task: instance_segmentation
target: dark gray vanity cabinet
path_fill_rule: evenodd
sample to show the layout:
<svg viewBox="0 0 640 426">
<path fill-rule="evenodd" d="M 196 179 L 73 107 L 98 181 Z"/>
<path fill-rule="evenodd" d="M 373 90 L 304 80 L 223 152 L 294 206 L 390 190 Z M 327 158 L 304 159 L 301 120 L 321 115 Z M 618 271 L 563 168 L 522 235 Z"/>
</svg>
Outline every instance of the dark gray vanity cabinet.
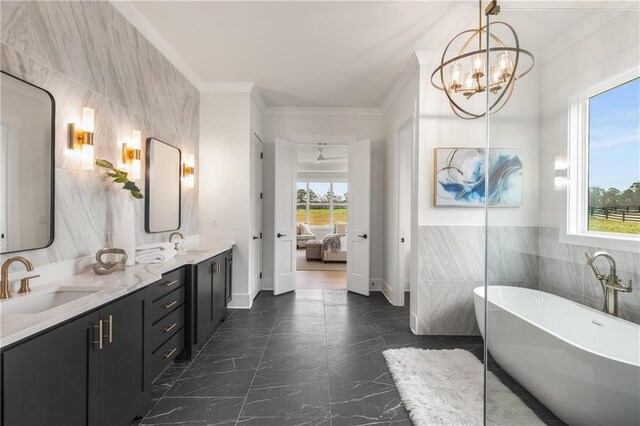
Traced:
<svg viewBox="0 0 640 426">
<path fill-rule="evenodd" d="M 117 424 L 128 425 L 135 417 L 146 413 L 150 399 L 150 378 L 146 365 L 148 361 L 150 301 L 145 290 L 141 290 L 66 323 L 55 327 L 25 341 L 3 350 L 2 355 L 2 424 L 7 426 L 52 425 L 96 425 Z"/>
<path fill-rule="evenodd" d="M 2 352 L 2 382 L 3 396 L 2 424 L 6 426 L 73 425 L 99 424 L 98 398 L 94 397 L 99 393 L 99 348 L 93 343 L 98 337 L 97 325 L 100 318 L 98 311 L 80 317 Z"/>
<path fill-rule="evenodd" d="M 232 298 L 232 272 L 233 266 L 232 251 L 228 251 L 225 256 L 226 271 L 225 276 L 225 296 L 226 304 L 228 305 Z"/>
<path fill-rule="evenodd" d="M 200 263 L 194 267 L 195 278 L 194 282 L 195 286 L 196 304 L 195 323 L 196 321 L 194 341 L 196 345 L 202 344 L 205 337 L 209 335 L 220 321 L 224 319 L 227 309 L 227 304 L 231 299 L 230 295 L 231 285 L 231 276 L 228 271 L 231 250 Z"/>
</svg>

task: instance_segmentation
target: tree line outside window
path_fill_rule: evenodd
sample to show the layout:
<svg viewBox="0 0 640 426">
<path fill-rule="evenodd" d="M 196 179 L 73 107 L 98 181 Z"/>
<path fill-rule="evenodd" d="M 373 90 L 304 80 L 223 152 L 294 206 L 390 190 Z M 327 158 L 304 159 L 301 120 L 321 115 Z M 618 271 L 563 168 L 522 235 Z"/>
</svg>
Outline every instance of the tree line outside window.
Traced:
<svg viewBox="0 0 640 426">
<path fill-rule="evenodd" d="M 336 223 L 347 223 L 348 209 L 348 198 L 347 183 L 335 181 L 323 182 L 316 182 L 302 181 L 297 183 L 297 221 L 307 223 L 313 227 L 331 227 Z"/>
</svg>

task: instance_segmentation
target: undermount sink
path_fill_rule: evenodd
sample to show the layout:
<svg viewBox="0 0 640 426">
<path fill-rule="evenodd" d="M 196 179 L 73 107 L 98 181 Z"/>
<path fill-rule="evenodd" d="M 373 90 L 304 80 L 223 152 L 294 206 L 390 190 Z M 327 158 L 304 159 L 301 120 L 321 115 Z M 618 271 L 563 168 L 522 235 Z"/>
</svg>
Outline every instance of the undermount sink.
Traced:
<svg viewBox="0 0 640 426">
<path fill-rule="evenodd" d="M 25 295 L 21 295 L 13 300 L 8 300 L 0 304 L 0 314 L 34 314 L 43 312 L 57 307 L 81 298 L 94 294 L 103 289 L 92 287 L 87 288 L 69 287 L 59 287 L 51 290 L 52 291 Z"/>
</svg>

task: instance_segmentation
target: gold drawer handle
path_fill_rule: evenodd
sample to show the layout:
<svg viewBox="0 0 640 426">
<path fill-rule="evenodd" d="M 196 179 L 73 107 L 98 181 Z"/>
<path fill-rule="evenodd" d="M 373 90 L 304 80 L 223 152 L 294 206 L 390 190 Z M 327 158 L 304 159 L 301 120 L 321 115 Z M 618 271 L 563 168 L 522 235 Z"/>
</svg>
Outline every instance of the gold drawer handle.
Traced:
<svg viewBox="0 0 640 426">
<path fill-rule="evenodd" d="M 177 350 L 177 348 L 175 348 L 171 350 L 164 355 L 163 356 L 164 359 L 167 359 L 171 357 Z"/>
<path fill-rule="evenodd" d="M 98 325 L 94 325 L 93 327 L 98 329 L 98 341 L 94 341 L 93 343 L 98 345 L 99 350 L 103 350 L 103 321 L 99 319 Z"/>
<path fill-rule="evenodd" d="M 108 337 L 109 344 L 113 342 L 113 318 L 110 314 L 108 320 L 104 320 L 102 321 L 108 323 L 108 336 L 104 336 L 107 337 Z"/>
<path fill-rule="evenodd" d="M 177 283 L 178 281 L 176 280 L 172 280 L 174 281 L 169 281 L 164 283 L 164 286 L 169 287 Z"/>
<path fill-rule="evenodd" d="M 170 303 L 164 305 L 164 309 L 168 309 L 177 304 L 178 302 L 179 301 L 174 301 Z"/>
<path fill-rule="evenodd" d="M 164 327 L 164 331 L 165 333 L 170 331 L 177 326 L 177 323 L 174 323 L 169 326 L 165 328 Z"/>
</svg>

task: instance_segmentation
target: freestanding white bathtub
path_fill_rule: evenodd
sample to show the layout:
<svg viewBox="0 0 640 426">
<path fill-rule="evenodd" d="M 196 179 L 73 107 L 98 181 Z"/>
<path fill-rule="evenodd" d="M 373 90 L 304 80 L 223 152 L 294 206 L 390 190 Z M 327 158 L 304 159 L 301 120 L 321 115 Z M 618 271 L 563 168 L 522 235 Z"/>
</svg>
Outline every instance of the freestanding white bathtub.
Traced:
<svg viewBox="0 0 640 426">
<path fill-rule="evenodd" d="M 487 290 L 488 306 L 488 334 L 484 326 L 484 286 L 474 289 L 474 304 L 477 321 L 490 353 L 499 365 L 556 415 L 570 425 L 640 425 L 640 326 L 549 293 L 524 288 L 500 286 L 489 286 Z"/>
</svg>

